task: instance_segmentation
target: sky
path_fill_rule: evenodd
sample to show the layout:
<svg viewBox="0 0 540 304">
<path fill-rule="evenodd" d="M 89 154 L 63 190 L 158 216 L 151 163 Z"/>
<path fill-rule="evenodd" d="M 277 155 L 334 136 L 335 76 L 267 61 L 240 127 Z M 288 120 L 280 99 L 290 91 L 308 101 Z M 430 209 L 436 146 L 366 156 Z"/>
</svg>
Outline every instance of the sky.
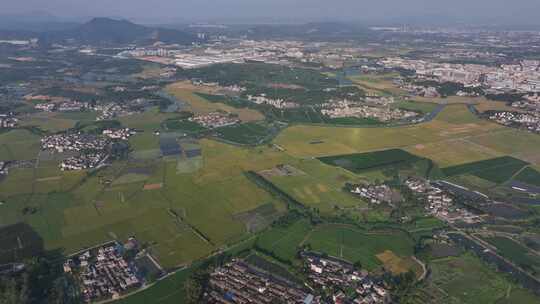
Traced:
<svg viewBox="0 0 540 304">
<path fill-rule="evenodd" d="M 536 17 L 540 9 L 540 0 L 0 0 L 0 10 L 5 14 L 22 14 L 47 13 L 61 18 L 78 19 L 100 16 L 125 18 L 131 20 L 156 23 L 205 21 L 210 22 L 228 21 L 233 22 L 282 22 L 331 21 L 382 22 L 403 22 L 447 20 L 484 23 L 488 22 L 514 24 L 527 24 L 540 23 L 540 18 Z"/>
</svg>

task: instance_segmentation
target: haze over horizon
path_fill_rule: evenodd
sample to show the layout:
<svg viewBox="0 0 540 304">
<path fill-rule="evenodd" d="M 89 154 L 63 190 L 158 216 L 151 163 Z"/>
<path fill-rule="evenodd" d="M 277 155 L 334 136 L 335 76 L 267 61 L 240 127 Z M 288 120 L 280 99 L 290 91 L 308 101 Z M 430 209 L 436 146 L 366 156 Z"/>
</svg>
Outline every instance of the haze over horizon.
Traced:
<svg viewBox="0 0 540 304">
<path fill-rule="evenodd" d="M 456 0 L 452 1 L 434 0 L 339 0 L 335 1 L 317 0 L 187 0 L 180 1 L 170 0 L 147 1 L 135 0 L 118 0 L 114 1 L 96 0 L 91 2 L 78 0 L 26 0 L 16 1 L 10 0 L 1 6 L 4 15 L 37 15 L 42 14 L 59 20 L 84 21 L 92 17 L 101 16 L 124 18 L 145 23 L 218 22 L 246 23 L 253 22 L 298 22 L 321 21 L 350 21 L 364 23 L 470 23 L 504 25 L 540 25 L 540 21 L 535 16 L 540 9 L 540 0 L 518 0 L 509 5 L 507 0 Z"/>
</svg>

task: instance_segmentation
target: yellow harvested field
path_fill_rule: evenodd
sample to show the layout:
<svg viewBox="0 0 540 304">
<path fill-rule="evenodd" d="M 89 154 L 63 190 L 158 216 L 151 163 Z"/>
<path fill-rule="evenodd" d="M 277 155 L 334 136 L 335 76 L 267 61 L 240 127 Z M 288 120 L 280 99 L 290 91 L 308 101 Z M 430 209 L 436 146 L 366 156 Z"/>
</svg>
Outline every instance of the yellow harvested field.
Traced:
<svg viewBox="0 0 540 304">
<path fill-rule="evenodd" d="M 299 157 L 317 157 L 331 155 L 373 151 L 392 148 L 425 147 L 432 143 L 439 143 L 443 148 L 445 141 L 448 145 L 454 140 L 467 138 L 504 131 L 508 129 L 494 123 L 478 119 L 463 105 L 448 105 L 435 120 L 417 125 L 401 127 L 366 127 L 362 128 L 350 127 L 339 127 L 309 126 L 299 125 L 290 127 L 285 130 L 275 139 L 275 143 L 285 148 L 287 153 Z M 501 151 L 491 148 L 497 152 Z"/>
<path fill-rule="evenodd" d="M 501 156 L 504 154 L 490 148 L 475 144 L 465 139 L 452 139 L 452 140 L 422 144 L 404 148 L 405 150 L 413 154 L 431 159 L 437 163 L 440 167 L 444 167 L 462 164 L 470 162 L 483 160 Z"/>
<path fill-rule="evenodd" d="M 53 181 L 62 179 L 62 176 L 54 176 L 50 177 L 40 178 L 36 179 L 36 182 L 40 182 Z"/>
<path fill-rule="evenodd" d="M 155 190 L 160 189 L 164 186 L 163 185 L 162 183 L 157 183 L 155 184 L 148 184 L 144 185 L 143 190 Z"/>
<path fill-rule="evenodd" d="M 408 272 L 412 270 L 419 278 L 422 272 L 421 265 L 418 264 L 414 259 L 410 257 L 404 258 L 398 257 L 393 251 L 387 250 L 383 252 L 376 255 L 377 259 L 385 266 L 383 267 L 392 273 L 392 274 L 397 275 Z"/>
</svg>

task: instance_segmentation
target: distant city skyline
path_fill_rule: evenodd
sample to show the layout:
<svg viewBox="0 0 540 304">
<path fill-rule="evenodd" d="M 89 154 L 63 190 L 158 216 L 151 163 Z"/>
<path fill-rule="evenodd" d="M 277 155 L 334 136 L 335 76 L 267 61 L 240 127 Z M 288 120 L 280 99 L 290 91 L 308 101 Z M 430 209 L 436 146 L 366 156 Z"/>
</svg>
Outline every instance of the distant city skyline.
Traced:
<svg viewBox="0 0 540 304">
<path fill-rule="evenodd" d="M 17 1 L 9 0 L 1 5 L 3 14 L 22 15 L 50 15 L 62 20 L 76 20 L 80 21 L 97 16 L 124 18 L 140 22 L 151 23 L 214 22 L 262 23 L 275 22 L 302 22 L 330 20 L 369 23 L 451 23 L 534 24 L 540 24 L 536 15 L 540 8 L 540 0 L 517 0 L 509 4 L 507 0 L 455 0 L 451 1 L 435 0 L 339 0 L 332 1 L 322 0 L 162 0 L 155 1 L 125 0 L 106 1 L 102 0 L 87 1 L 77 0 L 23 0 Z"/>
</svg>

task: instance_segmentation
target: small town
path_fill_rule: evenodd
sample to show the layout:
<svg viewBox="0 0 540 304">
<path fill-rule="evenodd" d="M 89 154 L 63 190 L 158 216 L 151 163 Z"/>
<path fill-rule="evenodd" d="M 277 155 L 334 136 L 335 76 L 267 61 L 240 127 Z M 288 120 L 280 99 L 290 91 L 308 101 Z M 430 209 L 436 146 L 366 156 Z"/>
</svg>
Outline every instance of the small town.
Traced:
<svg viewBox="0 0 540 304">
<path fill-rule="evenodd" d="M 504 64 L 496 67 L 476 64 L 462 64 L 440 63 L 421 60 L 416 60 L 395 57 L 382 59 L 379 63 L 386 68 L 400 68 L 415 71 L 417 79 L 423 79 L 434 80 L 440 82 L 453 82 L 462 84 L 467 87 L 486 87 L 488 91 L 499 92 L 509 92 L 513 91 L 526 93 L 531 92 L 540 92 L 540 62 L 535 60 L 522 60 L 521 62 L 513 64 Z"/>
</svg>

